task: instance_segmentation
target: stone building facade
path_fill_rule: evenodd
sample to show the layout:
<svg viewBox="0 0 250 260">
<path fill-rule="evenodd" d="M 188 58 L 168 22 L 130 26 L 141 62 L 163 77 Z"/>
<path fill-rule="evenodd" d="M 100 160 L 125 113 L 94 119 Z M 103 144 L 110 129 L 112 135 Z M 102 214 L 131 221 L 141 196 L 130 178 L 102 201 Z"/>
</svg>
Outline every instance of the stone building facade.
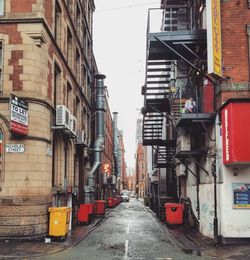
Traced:
<svg viewBox="0 0 250 260">
<path fill-rule="evenodd" d="M 91 86 L 96 69 L 92 51 L 92 15 L 95 7 L 93 0 L 78 1 L 74 0 L 35 0 L 17 1 L 8 0 L 0 1 L 1 9 L 0 40 L 1 64 L 0 109 L 1 166 L 0 171 L 0 237 L 41 237 L 47 235 L 48 223 L 48 208 L 52 206 L 68 206 L 72 208 L 72 224 L 75 224 L 76 205 L 77 201 L 84 201 L 83 189 L 90 166 L 89 150 L 84 148 L 89 146 L 91 142 Z M 18 134 L 11 128 L 10 93 L 21 98 L 28 104 L 28 133 L 24 135 Z M 17 147 L 22 147 L 19 151 Z"/>
</svg>

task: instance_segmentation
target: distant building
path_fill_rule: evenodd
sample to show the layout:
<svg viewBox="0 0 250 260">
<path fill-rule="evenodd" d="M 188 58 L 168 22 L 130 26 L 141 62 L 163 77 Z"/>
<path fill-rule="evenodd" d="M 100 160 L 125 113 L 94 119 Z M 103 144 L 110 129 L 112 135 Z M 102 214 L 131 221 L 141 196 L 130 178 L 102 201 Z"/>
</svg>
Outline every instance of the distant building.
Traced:
<svg viewBox="0 0 250 260">
<path fill-rule="evenodd" d="M 125 151 L 123 137 L 123 133 L 122 131 L 118 129 L 118 122 L 117 124 L 118 118 L 118 113 L 113 111 L 114 129 L 114 170 L 115 186 L 118 193 L 122 190 L 126 188 L 126 168 L 127 168 L 125 160 Z"/>
<path fill-rule="evenodd" d="M 138 118 L 136 124 L 136 143 L 142 143 L 142 127 L 143 123 L 142 118 Z"/>
<path fill-rule="evenodd" d="M 139 196 L 143 198 L 145 196 L 146 188 L 147 169 L 147 149 L 140 143 L 139 142 L 137 146 L 136 157 L 136 191 L 139 195 Z"/>
</svg>

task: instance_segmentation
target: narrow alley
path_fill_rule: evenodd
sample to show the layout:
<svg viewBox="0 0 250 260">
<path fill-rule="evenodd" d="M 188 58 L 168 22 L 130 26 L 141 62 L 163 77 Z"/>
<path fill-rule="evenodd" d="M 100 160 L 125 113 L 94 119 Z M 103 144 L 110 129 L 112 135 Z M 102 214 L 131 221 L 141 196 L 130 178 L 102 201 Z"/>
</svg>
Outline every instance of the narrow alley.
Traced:
<svg viewBox="0 0 250 260">
<path fill-rule="evenodd" d="M 175 242 L 173 237 L 154 217 L 143 205 L 140 201 L 136 201 L 136 199 L 131 199 L 129 203 L 124 202 L 114 209 L 101 224 L 75 247 L 57 254 L 50 255 L 37 259 L 86 259 L 97 260 L 142 259 L 146 259 L 150 260 L 155 259 L 207 259 L 202 257 L 198 257 L 194 255 L 189 255 L 182 252 L 175 246 Z"/>
</svg>

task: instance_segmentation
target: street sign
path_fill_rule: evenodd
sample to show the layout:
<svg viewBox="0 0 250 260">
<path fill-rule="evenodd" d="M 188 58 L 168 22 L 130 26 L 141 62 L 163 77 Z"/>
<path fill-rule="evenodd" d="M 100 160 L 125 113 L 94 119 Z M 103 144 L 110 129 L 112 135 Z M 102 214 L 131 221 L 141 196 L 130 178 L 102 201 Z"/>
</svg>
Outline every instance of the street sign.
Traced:
<svg viewBox="0 0 250 260">
<path fill-rule="evenodd" d="M 24 144 L 7 144 L 6 143 L 5 148 L 6 153 L 23 153 L 24 151 Z"/>
<path fill-rule="evenodd" d="M 10 116 L 11 120 L 10 125 L 10 129 L 12 132 L 24 135 L 27 135 L 28 133 L 28 103 L 23 99 L 12 94 L 11 93 L 10 100 Z"/>
</svg>

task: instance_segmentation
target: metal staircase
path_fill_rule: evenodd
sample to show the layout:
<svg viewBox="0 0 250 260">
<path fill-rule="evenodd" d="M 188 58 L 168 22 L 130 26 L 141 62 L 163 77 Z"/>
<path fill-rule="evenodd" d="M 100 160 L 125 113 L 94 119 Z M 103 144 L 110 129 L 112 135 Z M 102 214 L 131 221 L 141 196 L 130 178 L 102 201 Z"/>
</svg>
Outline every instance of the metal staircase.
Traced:
<svg viewBox="0 0 250 260">
<path fill-rule="evenodd" d="M 145 87 L 144 85 L 142 89 L 142 93 L 144 96 L 144 106 L 142 110 L 143 116 L 143 145 L 165 145 L 166 141 L 163 135 L 163 130 L 164 118 L 167 117 L 170 112 L 169 95 L 170 91 L 169 82 L 171 67 L 170 68 L 171 62 L 164 60 L 147 60 L 147 69 Z"/>
<path fill-rule="evenodd" d="M 153 15 L 148 17 L 147 44 L 146 71 L 145 84 L 142 88 L 142 95 L 144 95 L 144 105 L 142 109 L 143 118 L 142 139 L 143 145 L 148 146 L 152 146 L 154 150 L 154 168 L 161 172 L 163 178 L 165 175 L 165 182 L 161 184 L 161 174 L 159 174 L 159 180 L 154 187 L 158 191 L 151 193 L 150 204 L 160 219 L 165 220 L 165 203 L 175 201 L 177 195 L 175 178 L 175 159 L 176 151 L 175 128 L 184 107 L 185 101 L 182 96 L 183 92 L 177 97 L 177 89 L 186 87 L 177 83 L 177 77 L 188 78 L 193 70 L 201 75 L 201 67 L 199 66 L 206 57 L 206 30 L 200 28 L 194 15 L 196 7 L 184 0 L 169 0 L 161 3 L 164 8 L 160 10 L 162 17 L 161 31 L 151 31 L 150 25 Z M 156 9 L 152 9 L 152 14 Z M 182 63 L 185 64 L 184 70 Z"/>
</svg>

